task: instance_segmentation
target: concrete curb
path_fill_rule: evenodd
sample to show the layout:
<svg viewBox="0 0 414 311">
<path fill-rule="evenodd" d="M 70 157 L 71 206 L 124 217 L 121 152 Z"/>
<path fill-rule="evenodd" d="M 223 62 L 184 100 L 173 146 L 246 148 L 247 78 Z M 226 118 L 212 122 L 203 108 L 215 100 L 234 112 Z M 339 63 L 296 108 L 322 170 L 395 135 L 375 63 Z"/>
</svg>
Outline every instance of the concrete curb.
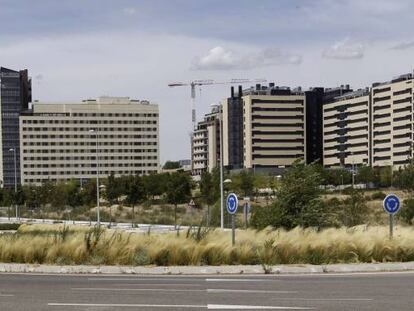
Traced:
<svg viewBox="0 0 414 311">
<path fill-rule="evenodd" d="M 407 262 L 405 263 L 388 263 L 366 264 L 342 264 L 320 265 L 285 265 L 271 266 L 249 265 L 219 266 L 175 266 L 165 267 L 155 266 L 151 267 L 145 266 L 89 266 L 85 265 L 73 266 L 42 265 L 28 264 L 0 264 L 0 273 L 29 273 L 62 274 L 125 274 L 148 275 L 215 275 L 258 274 L 313 274 L 336 273 L 386 272 L 391 272 L 414 271 L 414 262 Z"/>
</svg>

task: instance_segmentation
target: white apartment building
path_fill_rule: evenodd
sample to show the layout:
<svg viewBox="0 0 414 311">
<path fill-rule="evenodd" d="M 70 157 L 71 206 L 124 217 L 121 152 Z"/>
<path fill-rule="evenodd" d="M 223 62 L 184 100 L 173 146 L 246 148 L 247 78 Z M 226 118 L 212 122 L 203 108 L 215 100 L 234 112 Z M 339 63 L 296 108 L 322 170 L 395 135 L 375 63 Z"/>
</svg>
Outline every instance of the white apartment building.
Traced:
<svg viewBox="0 0 414 311">
<path fill-rule="evenodd" d="M 302 159 L 306 161 L 305 112 L 305 108 L 306 98 L 304 93 L 300 91 L 293 91 L 281 88 L 282 89 L 264 90 L 262 95 L 243 95 L 243 167 L 248 169 L 275 168 L 283 169 L 290 166 L 298 159 Z"/>
<path fill-rule="evenodd" d="M 158 105 L 146 101 L 132 100 L 127 97 L 100 97 L 95 100 L 89 99 L 82 102 L 68 103 L 48 103 L 34 102 L 33 108 L 20 116 L 20 163 L 22 184 L 39 184 L 47 180 L 52 181 L 74 179 L 84 180 L 95 178 L 98 170 L 100 176 L 104 177 L 113 173 L 117 176 L 136 174 L 141 175 L 159 171 L 159 112 Z"/>
<path fill-rule="evenodd" d="M 206 114 L 203 121 L 197 123 L 197 127 L 194 131 L 192 137 L 192 174 L 196 179 L 200 177 L 202 173 L 207 171 L 210 172 L 218 165 L 219 161 L 220 145 L 220 141 L 219 137 L 220 133 L 218 116 L 219 114 L 219 108 L 215 108 L 208 114 Z"/>
<path fill-rule="evenodd" d="M 328 168 L 351 167 L 354 165 L 359 166 L 366 165 L 370 165 L 370 93 L 369 89 L 364 89 L 353 92 L 349 92 L 344 95 L 336 97 L 331 101 L 324 103 L 323 108 L 323 163 Z"/>
<path fill-rule="evenodd" d="M 406 74 L 385 83 L 374 83 L 372 87 L 372 99 L 371 118 L 373 135 L 372 140 L 372 167 L 392 166 L 395 170 L 406 164 L 408 164 L 413 155 L 412 145 L 413 139 L 413 84 L 414 82 L 412 74 Z"/>
</svg>

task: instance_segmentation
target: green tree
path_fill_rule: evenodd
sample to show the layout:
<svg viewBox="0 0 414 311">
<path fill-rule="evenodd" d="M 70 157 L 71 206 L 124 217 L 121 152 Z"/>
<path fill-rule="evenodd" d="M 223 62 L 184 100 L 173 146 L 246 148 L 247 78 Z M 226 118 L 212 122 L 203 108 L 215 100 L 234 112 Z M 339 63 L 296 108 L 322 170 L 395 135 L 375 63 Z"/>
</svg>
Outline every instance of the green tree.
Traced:
<svg viewBox="0 0 414 311">
<path fill-rule="evenodd" d="M 206 203 L 207 207 L 207 226 L 210 226 L 210 220 L 211 216 L 210 212 L 210 208 L 219 198 L 218 193 L 214 191 L 214 186 L 213 177 L 211 173 L 207 172 L 203 172 L 201 176 L 200 185 L 199 183 L 201 195 L 204 202 Z"/>
<path fill-rule="evenodd" d="M 375 179 L 375 174 L 373 169 L 369 166 L 363 166 L 358 169 L 356 177 L 356 181 L 359 183 L 364 183 L 362 184 L 368 185 L 369 183 L 373 183 Z"/>
<path fill-rule="evenodd" d="M 250 196 L 253 194 L 254 186 L 254 175 L 251 173 L 244 170 L 240 172 L 240 188 L 242 192 L 245 197 Z"/>
<path fill-rule="evenodd" d="M 118 203 L 118 199 L 122 192 L 122 186 L 120 181 L 119 178 L 116 178 L 113 172 L 108 176 L 108 177 L 106 181 L 106 188 L 105 195 L 110 205 L 112 205 Z"/>
<path fill-rule="evenodd" d="M 299 226 L 305 226 L 303 227 L 313 226 L 318 228 L 330 225 L 330 214 L 326 206 L 321 199 L 321 192 L 320 185 L 322 181 L 319 170 L 315 164 L 306 165 L 301 161 L 296 161 L 291 168 L 287 170 L 281 179 L 275 202 L 267 209 L 256 208 L 252 210 L 252 223 L 261 227 L 265 227 L 270 225 L 274 227 L 282 227 L 289 229 Z M 263 215 L 264 212 L 267 216 Z"/>
<path fill-rule="evenodd" d="M 142 203 L 145 199 L 145 190 L 143 181 L 142 177 L 138 176 L 131 176 L 133 175 L 125 177 L 125 185 L 126 203 L 130 205 L 132 208 L 132 226 L 135 226 L 135 206 L 140 203 Z"/>
<path fill-rule="evenodd" d="M 174 206 L 174 210 L 175 228 L 177 228 L 177 205 L 189 202 L 191 195 L 192 186 L 191 177 L 187 174 L 183 172 L 176 172 L 169 175 L 167 186 L 167 190 L 166 194 L 168 203 L 173 204 Z"/>
<path fill-rule="evenodd" d="M 365 202 L 365 199 L 361 190 L 352 189 L 349 198 L 345 199 L 339 207 L 340 208 L 338 212 L 341 216 L 343 224 L 350 227 L 362 224 L 366 221 L 368 213 L 368 208 Z"/>
<path fill-rule="evenodd" d="M 163 169 L 176 169 L 180 168 L 180 166 L 179 161 L 166 161 L 166 162 L 163 167 Z"/>
<path fill-rule="evenodd" d="M 414 199 L 412 198 L 404 200 L 404 204 L 402 205 L 400 213 L 399 212 L 398 217 L 402 218 L 407 224 L 411 225 L 413 224 L 414 216 Z"/>
<path fill-rule="evenodd" d="M 166 191 L 167 184 L 168 178 L 169 173 L 157 174 L 153 173 L 142 177 L 144 178 L 143 179 L 143 180 L 147 196 L 148 197 L 153 201 L 155 196 L 162 196 Z"/>
</svg>

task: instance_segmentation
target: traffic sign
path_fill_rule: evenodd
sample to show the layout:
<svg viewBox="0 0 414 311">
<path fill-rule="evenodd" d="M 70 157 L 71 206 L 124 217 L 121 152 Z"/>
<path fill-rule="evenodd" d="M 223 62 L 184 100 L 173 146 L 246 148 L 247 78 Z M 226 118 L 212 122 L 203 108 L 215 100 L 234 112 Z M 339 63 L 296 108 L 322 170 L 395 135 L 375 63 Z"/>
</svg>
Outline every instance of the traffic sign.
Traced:
<svg viewBox="0 0 414 311">
<path fill-rule="evenodd" d="M 386 212 L 391 215 L 393 215 L 397 213 L 401 207 L 400 200 L 395 194 L 390 194 L 386 196 L 383 202 L 383 207 Z"/>
<path fill-rule="evenodd" d="M 237 210 L 238 206 L 238 199 L 236 194 L 232 193 L 230 193 L 227 197 L 226 203 L 227 207 L 227 210 L 229 214 L 235 214 Z"/>
</svg>

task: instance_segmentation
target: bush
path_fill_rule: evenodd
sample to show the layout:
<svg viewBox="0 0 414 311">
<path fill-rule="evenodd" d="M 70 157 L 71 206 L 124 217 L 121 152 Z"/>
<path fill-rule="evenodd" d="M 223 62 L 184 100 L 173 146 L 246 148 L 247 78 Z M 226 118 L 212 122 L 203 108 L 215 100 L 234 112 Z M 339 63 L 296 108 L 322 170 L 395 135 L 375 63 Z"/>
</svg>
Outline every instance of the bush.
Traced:
<svg viewBox="0 0 414 311">
<path fill-rule="evenodd" d="M 378 192 L 374 192 L 371 197 L 372 200 L 384 200 L 386 196 L 386 194 L 385 193 L 381 191 L 376 191 Z"/>
<path fill-rule="evenodd" d="M 22 224 L 12 223 L 1 223 L 0 226 L 0 230 L 18 230 L 21 225 Z"/>
<path fill-rule="evenodd" d="M 405 199 L 401 208 L 401 213 L 400 211 L 399 217 L 403 219 L 407 224 L 411 225 L 413 224 L 414 214 L 414 199 L 413 198 L 409 199 Z"/>
</svg>

